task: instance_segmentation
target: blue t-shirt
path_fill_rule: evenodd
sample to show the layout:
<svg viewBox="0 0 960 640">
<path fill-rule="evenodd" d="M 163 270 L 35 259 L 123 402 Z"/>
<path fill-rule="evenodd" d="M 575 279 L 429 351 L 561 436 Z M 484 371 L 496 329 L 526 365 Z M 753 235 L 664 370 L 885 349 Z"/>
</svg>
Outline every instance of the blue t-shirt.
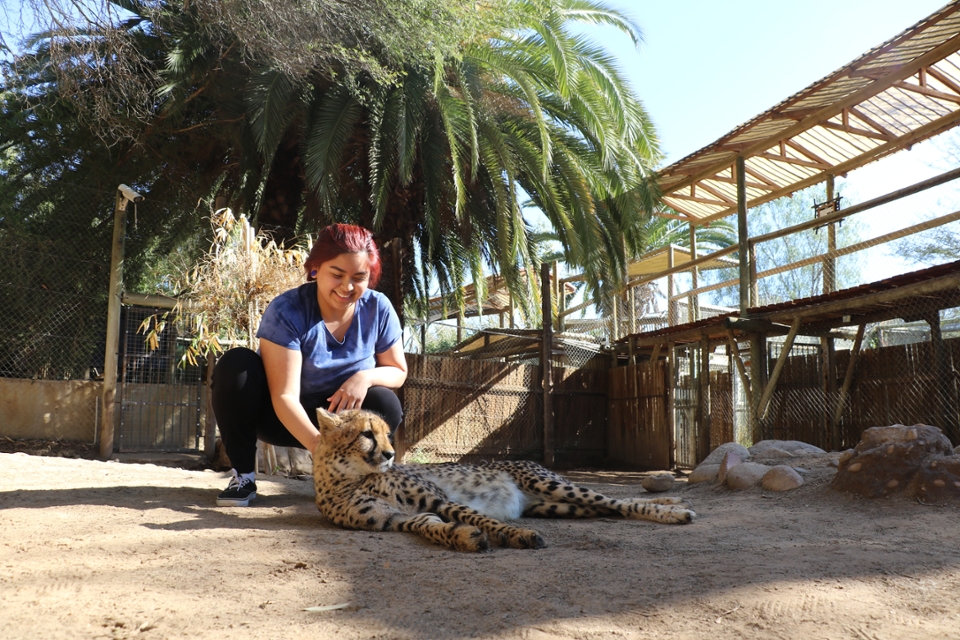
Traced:
<svg viewBox="0 0 960 640">
<path fill-rule="evenodd" d="M 317 298 L 317 282 L 309 282 L 279 295 L 270 302 L 262 317 L 256 336 L 284 347 L 301 352 L 303 359 L 301 378 L 301 397 L 323 391 L 334 391 L 354 373 L 374 368 L 376 364 L 375 355 L 386 351 L 401 338 L 402 332 L 398 317 L 391 303 L 382 293 L 369 289 L 357 300 L 353 319 L 341 343 L 336 340 L 323 322 Z"/>
</svg>

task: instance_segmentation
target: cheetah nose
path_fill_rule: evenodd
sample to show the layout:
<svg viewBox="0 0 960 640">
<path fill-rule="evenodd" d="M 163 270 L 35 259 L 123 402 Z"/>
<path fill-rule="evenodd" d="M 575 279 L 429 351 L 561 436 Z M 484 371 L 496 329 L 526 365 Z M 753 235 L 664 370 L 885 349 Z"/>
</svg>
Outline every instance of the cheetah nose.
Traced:
<svg viewBox="0 0 960 640">
<path fill-rule="evenodd" d="M 384 460 L 388 461 L 394 458 L 396 452 L 392 451 L 382 451 L 382 456 Z"/>
</svg>

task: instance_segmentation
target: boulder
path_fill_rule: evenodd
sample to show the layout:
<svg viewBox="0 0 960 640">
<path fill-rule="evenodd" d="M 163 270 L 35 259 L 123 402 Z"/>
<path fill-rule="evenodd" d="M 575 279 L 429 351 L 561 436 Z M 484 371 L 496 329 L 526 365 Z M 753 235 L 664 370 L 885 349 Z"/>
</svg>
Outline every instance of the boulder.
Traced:
<svg viewBox="0 0 960 640">
<path fill-rule="evenodd" d="M 913 494 L 921 501 L 928 504 L 940 504 L 960 500 L 960 456 L 956 455 L 948 456 L 933 456 L 926 459 L 914 477 L 909 488 Z"/>
<path fill-rule="evenodd" d="M 906 489 L 927 458 L 953 455 L 953 447 L 938 427 L 917 424 L 911 427 L 896 425 L 885 427 L 871 427 L 864 432 L 861 440 L 855 449 L 843 453 L 840 458 L 837 472 L 832 482 L 833 488 L 867 497 L 881 497 L 901 492 Z"/>
<path fill-rule="evenodd" d="M 716 480 L 720 466 L 719 464 L 701 464 L 691 472 L 687 479 L 687 484 L 694 484 L 703 482 Z"/>
<path fill-rule="evenodd" d="M 753 458 L 755 461 L 764 460 L 768 460 L 787 459 L 796 457 L 795 455 L 786 450 L 775 447 L 771 447 L 754 454 Z"/>
<path fill-rule="evenodd" d="M 762 453 L 772 449 L 776 449 L 790 454 L 795 456 L 809 455 L 827 453 L 823 449 L 801 441 L 791 440 L 763 440 L 750 447 L 749 451 L 750 455 L 755 457 Z"/>
<path fill-rule="evenodd" d="M 767 465 L 751 462 L 742 462 L 729 470 L 726 476 L 726 485 L 730 488 L 736 490 L 742 490 L 756 485 L 770 469 Z"/>
<path fill-rule="evenodd" d="M 672 488 L 675 482 L 674 476 L 670 474 L 655 474 L 657 475 L 647 476 L 642 480 L 641 485 L 646 491 L 656 493 L 668 491 Z"/>
<path fill-rule="evenodd" d="M 739 455 L 741 460 L 745 460 L 750 459 L 751 455 L 747 448 L 740 444 L 735 442 L 729 442 L 720 445 L 709 454 L 699 465 L 719 465 L 727 453 L 731 451 L 735 452 Z"/>
<path fill-rule="evenodd" d="M 743 462 L 744 460 L 736 450 L 730 450 L 724 455 L 718 471 L 717 479 L 720 484 L 723 484 L 730 469 Z"/>
<path fill-rule="evenodd" d="M 778 492 L 791 490 L 799 487 L 804 484 L 804 480 L 800 474 L 790 466 L 784 465 L 779 465 L 772 468 L 764 474 L 761 480 L 761 486 L 765 489 Z"/>
</svg>

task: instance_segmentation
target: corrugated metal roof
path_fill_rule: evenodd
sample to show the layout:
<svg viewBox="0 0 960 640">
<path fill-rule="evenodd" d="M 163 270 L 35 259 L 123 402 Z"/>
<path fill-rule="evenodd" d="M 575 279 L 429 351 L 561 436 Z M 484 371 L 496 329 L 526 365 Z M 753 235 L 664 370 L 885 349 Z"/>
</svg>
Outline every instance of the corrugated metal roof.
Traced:
<svg viewBox="0 0 960 640">
<path fill-rule="evenodd" d="M 745 158 L 745 183 L 748 207 L 753 207 L 823 181 L 828 174 L 840 175 L 932 136 L 960 123 L 960 0 L 956 0 L 934 14 L 823 79 L 791 97 L 708 146 L 660 171 L 659 181 L 664 201 L 686 220 L 699 225 L 737 212 L 735 163 L 739 154 Z"/>
</svg>

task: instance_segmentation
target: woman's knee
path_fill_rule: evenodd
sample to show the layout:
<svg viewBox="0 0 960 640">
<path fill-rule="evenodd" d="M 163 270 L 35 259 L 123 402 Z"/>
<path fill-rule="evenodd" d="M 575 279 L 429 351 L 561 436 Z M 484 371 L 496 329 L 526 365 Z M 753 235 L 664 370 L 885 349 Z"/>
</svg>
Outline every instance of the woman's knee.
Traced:
<svg viewBox="0 0 960 640">
<path fill-rule="evenodd" d="M 403 417 L 403 409 L 399 399 L 394 391 L 385 387 L 374 386 L 369 389 L 365 400 L 363 404 L 363 408 L 380 414 L 390 427 L 391 432 L 397 429 Z"/>
<path fill-rule="evenodd" d="M 211 388 L 215 396 L 240 392 L 246 393 L 255 390 L 259 390 L 266 382 L 266 375 L 261 357 L 255 352 L 246 348 L 238 347 L 225 352 L 219 359 L 212 373 Z"/>
</svg>

